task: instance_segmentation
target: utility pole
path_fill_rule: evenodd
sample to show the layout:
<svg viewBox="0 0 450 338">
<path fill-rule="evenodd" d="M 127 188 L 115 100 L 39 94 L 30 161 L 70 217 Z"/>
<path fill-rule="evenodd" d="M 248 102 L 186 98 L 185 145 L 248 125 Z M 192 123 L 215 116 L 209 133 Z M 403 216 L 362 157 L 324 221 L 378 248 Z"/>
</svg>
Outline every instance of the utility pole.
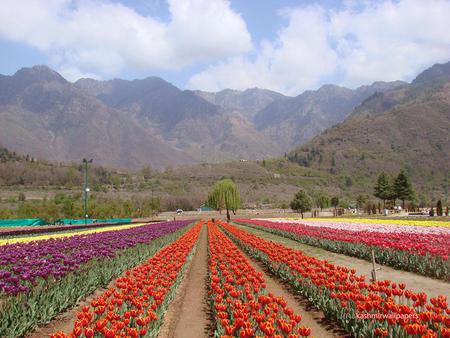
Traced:
<svg viewBox="0 0 450 338">
<path fill-rule="evenodd" d="M 87 212 L 88 202 L 88 193 L 90 190 L 88 187 L 88 164 L 93 162 L 93 159 L 87 160 L 84 157 L 82 161 L 84 165 L 84 210 L 84 214 L 85 224 L 87 224 L 87 220 L 88 216 Z"/>
</svg>

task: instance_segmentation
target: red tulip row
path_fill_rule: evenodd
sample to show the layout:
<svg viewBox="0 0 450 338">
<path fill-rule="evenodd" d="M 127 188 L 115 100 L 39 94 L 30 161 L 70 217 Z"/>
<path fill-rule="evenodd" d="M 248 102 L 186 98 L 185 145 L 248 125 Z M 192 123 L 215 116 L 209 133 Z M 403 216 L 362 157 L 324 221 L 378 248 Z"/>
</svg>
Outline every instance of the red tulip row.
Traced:
<svg viewBox="0 0 450 338">
<path fill-rule="evenodd" d="M 304 255 L 300 250 L 294 250 L 263 239 L 225 223 L 220 224 L 226 232 L 250 254 L 264 263 L 273 272 L 288 281 L 296 289 L 308 298 L 328 316 L 336 318 L 348 332 L 358 337 L 388 336 L 393 337 L 450 337 L 450 310 L 445 296 L 441 296 L 428 300 L 426 293 L 416 293 L 406 289 L 406 285 L 388 281 L 366 282 L 365 276 L 357 276 L 355 270 L 333 265 L 326 261 Z"/>
<path fill-rule="evenodd" d="M 286 337 L 293 338 L 301 336 L 305 337 L 311 335 L 311 329 L 300 325 L 301 315 L 295 314 L 293 310 L 288 307 L 285 300 L 265 291 L 266 286 L 262 273 L 258 273 L 250 264 L 237 247 L 220 231 L 215 223 L 208 222 L 210 285 L 210 294 L 212 307 L 216 320 L 216 329 L 215 336 L 224 337 L 237 337 L 246 338 L 263 336 L 268 337 Z"/>
<path fill-rule="evenodd" d="M 97 336 L 110 338 L 125 337 L 131 337 L 156 336 L 160 326 L 165 309 L 172 298 L 176 288 L 181 280 L 186 262 L 197 240 L 204 222 L 200 221 L 174 242 L 159 251 L 146 262 L 126 272 L 124 276 L 117 279 L 114 286 L 105 291 L 102 295 L 91 301 L 91 306 L 84 306 L 82 311 L 78 313 L 72 332 L 68 334 L 61 332 L 54 333 L 51 338 L 80 337 L 89 337 Z"/>
</svg>

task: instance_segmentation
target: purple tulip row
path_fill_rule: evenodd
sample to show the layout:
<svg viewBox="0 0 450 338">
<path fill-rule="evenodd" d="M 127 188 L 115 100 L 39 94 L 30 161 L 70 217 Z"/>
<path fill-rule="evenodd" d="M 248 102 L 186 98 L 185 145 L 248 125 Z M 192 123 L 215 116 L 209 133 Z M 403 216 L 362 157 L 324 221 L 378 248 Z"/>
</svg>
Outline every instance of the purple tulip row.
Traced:
<svg viewBox="0 0 450 338">
<path fill-rule="evenodd" d="M 125 223 L 102 223 L 75 225 L 64 225 L 60 226 L 52 225 L 39 226 L 14 228 L 15 229 L 0 228 L 0 237 L 15 236 L 22 235 L 39 234 L 57 232 L 61 231 L 87 229 L 93 228 L 97 228 L 110 226 L 127 225 L 131 223 L 129 222 Z"/>
<path fill-rule="evenodd" d="M 157 238 L 176 231 L 192 222 L 190 221 L 175 221 L 155 224 L 151 224 L 123 230 L 119 230 L 83 235 L 76 235 L 69 237 L 44 240 L 0 246 L 0 293 L 14 295 L 30 291 L 30 283 L 35 284 L 38 277 L 46 278 L 52 276 L 57 279 L 77 269 L 83 264 L 95 258 L 114 257 L 118 250 L 133 247 L 139 244 L 147 243 Z"/>
</svg>

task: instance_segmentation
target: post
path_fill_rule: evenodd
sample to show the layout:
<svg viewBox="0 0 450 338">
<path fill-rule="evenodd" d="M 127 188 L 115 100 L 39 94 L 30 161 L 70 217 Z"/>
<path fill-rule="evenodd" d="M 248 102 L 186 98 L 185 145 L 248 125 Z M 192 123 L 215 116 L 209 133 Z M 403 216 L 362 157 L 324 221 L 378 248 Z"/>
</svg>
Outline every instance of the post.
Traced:
<svg viewBox="0 0 450 338">
<path fill-rule="evenodd" d="M 93 159 L 87 160 L 84 158 L 83 157 L 84 171 L 84 196 L 84 213 L 85 225 L 87 224 L 87 220 L 88 216 L 87 212 L 88 202 L 88 194 L 89 190 L 88 185 L 88 163 L 92 163 L 93 161 Z"/>
<path fill-rule="evenodd" d="M 376 267 L 374 250 L 372 248 L 372 262 L 373 266 L 372 275 L 372 281 L 375 282 L 376 282 Z"/>
<path fill-rule="evenodd" d="M 151 208 L 152 206 L 151 215 L 153 221 L 154 215 L 154 188 L 152 184 L 151 191 Z"/>
</svg>

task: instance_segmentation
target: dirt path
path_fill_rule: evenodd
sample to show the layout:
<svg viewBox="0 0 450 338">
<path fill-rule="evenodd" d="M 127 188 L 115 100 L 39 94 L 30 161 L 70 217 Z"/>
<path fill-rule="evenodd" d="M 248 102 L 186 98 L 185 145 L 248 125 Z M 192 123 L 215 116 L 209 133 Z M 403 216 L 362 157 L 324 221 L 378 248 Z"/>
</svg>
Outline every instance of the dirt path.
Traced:
<svg viewBox="0 0 450 338">
<path fill-rule="evenodd" d="M 358 274 L 365 275 L 370 278 L 372 267 L 372 263 L 361 259 L 331 252 L 323 249 L 303 244 L 298 242 L 275 234 L 245 226 L 233 224 L 239 228 L 247 231 L 263 238 L 283 245 L 290 248 L 298 249 L 310 256 L 329 261 L 331 263 L 337 265 L 355 268 Z M 418 292 L 425 292 L 428 296 L 433 297 L 440 295 L 446 295 L 450 300 L 450 284 L 443 281 L 423 276 L 413 273 L 394 269 L 386 266 L 382 266 L 382 270 L 377 271 L 377 279 L 382 280 L 389 279 L 397 283 L 405 283 L 408 289 Z"/>
<path fill-rule="evenodd" d="M 164 321 L 159 333 L 158 338 L 194 338 L 207 337 L 208 327 L 209 322 L 208 317 L 207 290 L 206 280 L 208 268 L 207 241 L 207 230 L 205 225 L 200 234 L 196 252 L 187 271 L 184 279 L 178 289 L 177 294 L 169 306 L 164 317 Z"/>
<path fill-rule="evenodd" d="M 301 314 L 302 318 L 300 324 L 307 327 L 311 328 L 313 337 L 327 338 L 328 337 L 348 337 L 342 329 L 338 327 L 336 323 L 329 321 L 324 315 L 322 311 L 316 309 L 303 297 L 295 293 L 291 288 L 269 273 L 262 263 L 260 263 L 248 255 L 242 250 L 239 251 L 247 258 L 250 263 L 257 271 L 262 273 L 266 283 L 266 290 L 273 293 L 274 295 L 283 297 L 286 300 L 288 307 L 292 308 L 296 314 Z"/>
</svg>

